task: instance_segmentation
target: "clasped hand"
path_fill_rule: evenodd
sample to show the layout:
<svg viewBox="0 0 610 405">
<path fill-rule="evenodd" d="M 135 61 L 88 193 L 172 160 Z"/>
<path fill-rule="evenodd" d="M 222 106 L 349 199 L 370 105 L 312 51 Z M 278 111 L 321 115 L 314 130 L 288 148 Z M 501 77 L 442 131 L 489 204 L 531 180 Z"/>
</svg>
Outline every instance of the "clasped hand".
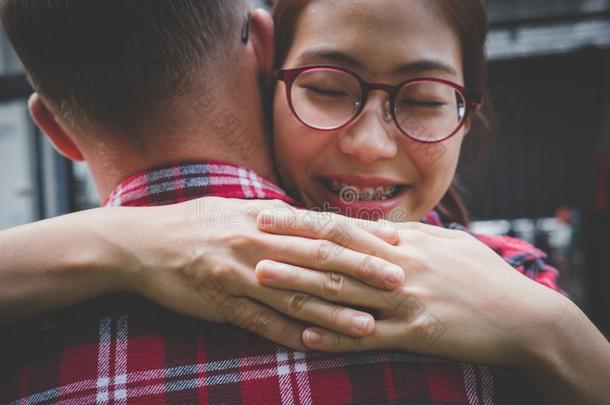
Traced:
<svg viewBox="0 0 610 405">
<path fill-rule="evenodd" d="M 333 312 L 313 314 L 309 320 L 318 325 L 305 329 L 302 341 L 311 349 L 326 351 L 354 351 L 392 349 L 422 353 L 474 363 L 516 366 L 526 361 L 527 348 L 548 315 L 543 311 L 553 308 L 559 294 L 522 275 L 487 246 L 468 233 L 419 223 L 396 224 L 397 240 L 391 243 L 361 238 L 361 233 L 350 232 L 353 220 L 335 215 L 296 211 L 267 210 L 260 213 L 257 220 L 260 229 L 273 234 L 293 237 L 295 246 L 312 238 L 333 245 L 317 256 L 314 267 L 306 268 L 294 262 L 263 260 L 256 266 L 256 275 L 261 284 L 282 291 L 300 293 L 299 310 L 290 315 L 309 313 L 317 306 L 320 299 L 337 304 Z M 380 313 L 373 329 L 367 324 L 362 335 L 347 334 L 338 327 L 343 311 L 349 311 L 341 305 L 369 308 Z M 392 289 L 380 288 L 371 282 L 383 274 L 387 262 L 403 269 L 404 280 L 394 285 Z M 303 251 L 311 251 L 303 245 Z M 323 222 L 323 227 L 314 225 Z"/>
</svg>

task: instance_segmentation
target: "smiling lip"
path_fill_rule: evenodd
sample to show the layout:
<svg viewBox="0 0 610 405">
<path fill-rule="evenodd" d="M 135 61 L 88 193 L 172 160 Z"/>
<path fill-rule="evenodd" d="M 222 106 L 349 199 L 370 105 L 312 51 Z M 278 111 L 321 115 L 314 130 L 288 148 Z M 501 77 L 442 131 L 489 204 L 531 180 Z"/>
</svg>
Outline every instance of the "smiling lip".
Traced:
<svg viewBox="0 0 610 405">
<path fill-rule="evenodd" d="M 319 176 L 319 180 L 332 180 L 358 187 L 358 188 L 394 186 L 404 187 L 409 185 L 403 181 L 380 176 L 368 176 L 346 175 L 335 175 L 331 174 L 329 175 Z"/>
<path fill-rule="evenodd" d="M 400 206 L 405 194 L 411 189 L 411 186 L 403 181 L 392 179 L 388 177 L 376 176 L 336 175 L 327 175 L 318 178 L 319 189 L 324 197 L 324 200 L 331 205 L 330 209 L 337 210 L 342 214 L 351 217 L 376 220 L 381 218 L 372 218 L 375 216 L 389 217 L 393 210 Z M 397 186 L 400 190 L 393 196 L 385 200 L 377 200 L 365 201 L 361 200 L 353 201 L 346 201 L 340 197 L 337 193 L 328 189 L 324 184 L 330 180 L 343 183 L 360 188 L 367 188 Z"/>
</svg>

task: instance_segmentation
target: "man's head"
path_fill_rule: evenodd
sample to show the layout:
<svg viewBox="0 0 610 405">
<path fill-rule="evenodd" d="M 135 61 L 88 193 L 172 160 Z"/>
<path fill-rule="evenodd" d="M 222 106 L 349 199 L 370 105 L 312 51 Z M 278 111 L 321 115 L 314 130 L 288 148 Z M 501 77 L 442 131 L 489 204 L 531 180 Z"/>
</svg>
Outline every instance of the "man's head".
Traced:
<svg viewBox="0 0 610 405">
<path fill-rule="evenodd" d="M 125 151 L 127 145 L 139 155 L 140 167 L 130 169 L 140 170 L 179 159 L 197 159 L 203 156 L 182 156 L 185 150 L 196 151 L 197 145 L 184 145 L 191 135 L 198 135 L 200 144 L 206 143 L 208 152 L 216 149 L 220 155 L 205 158 L 230 158 L 230 148 L 223 152 L 223 140 L 200 139 L 209 132 L 208 126 L 223 109 L 229 108 L 237 120 L 248 121 L 243 125 L 256 130 L 263 125 L 249 121 L 262 114 L 258 89 L 259 80 L 271 72 L 272 48 L 267 45 L 272 39 L 272 22 L 261 13 L 254 14 L 252 25 L 251 41 L 245 44 L 240 40 L 248 9 L 245 0 L 77 0 L 2 0 L 0 11 L 6 32 L 22 60 L 37 94 L 29 101 L 32 115 L 62 153 L 73 159 L 86 159 L 93 167 L 100 156 L 99 148 L 113 154 L 113 144 Z M 167 158 L 158 156 L 161 150 Z"/>
</svg>

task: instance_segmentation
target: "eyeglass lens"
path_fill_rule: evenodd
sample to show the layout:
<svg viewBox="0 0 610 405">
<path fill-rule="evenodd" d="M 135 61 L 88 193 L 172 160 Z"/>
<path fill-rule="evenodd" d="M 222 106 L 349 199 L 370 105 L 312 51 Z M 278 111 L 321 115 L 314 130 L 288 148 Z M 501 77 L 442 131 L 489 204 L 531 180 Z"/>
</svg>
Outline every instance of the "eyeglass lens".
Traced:
<svg viewBox="0 0 610 405">
<path fill-rule="evenodd" d="M 330 130 L 339 128 L 351 121 L 360 111 L 363 100 L 362 87 L 358 79 L 349 73 L 333 69 L 318 68 L 302 72 L 294 81 L 291 92 L 292 105 L 299 119 L 311 127 L 322 130 Z M 409 83 L 401 88 L 394 99 L 394 112 L 399 129 L 412 138 L 428 142 L 444 139 L 454 133 L 464 120 L 466 111 L 466 101 L 461 92 L 448 84 L 431 81 Z"/>
</svg>

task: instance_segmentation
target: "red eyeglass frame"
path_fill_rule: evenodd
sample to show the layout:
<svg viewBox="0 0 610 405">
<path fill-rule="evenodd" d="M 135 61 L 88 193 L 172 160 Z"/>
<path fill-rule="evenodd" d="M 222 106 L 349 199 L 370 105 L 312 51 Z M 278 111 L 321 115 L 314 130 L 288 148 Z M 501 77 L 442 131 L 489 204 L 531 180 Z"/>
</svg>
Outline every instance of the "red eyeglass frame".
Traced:
<svg viewBox="0 0 610 405">
<path fill-rule="evenodd" d="M 279 69 L 274 72 L 274 78 L 285 83 L 287 100 L 290 108 L 294 116 L 304 125 L 309 128 L 320 131 L 327 132 L 336 131 L 345 128 L 356 121 L 366 106 L 369 93 L 374 90 L 379 90 L 384 91 L 390 94 L 390 109 L 392 117 L 399 131 L 408 138 L 421 143 L 433 144 L 442 142 L 452 137 L 463 128 L 469 116 L 475 112 L 482 104 L 482 95 L 480 92 L 466 88 L 456 83 L 443 79 L 431 77 L 424 77 L 416 78 L 404 81 L 395 86 L 382 83 L 368 82 L 364 80 L 356 73 L 348 69 L 340 67 L 328 65 L 313 65 L 290 69 Z M 350 120 L 344 124 L 335 128 L 331 128 L 327 129 L 314 127 L 301 119 L 295 109 L 292 100 L 292 89 L 294 82 L 299 75 L 305 72 L 317 70 L 333 70 L 348 74 L 356 78 L 361 87 L 362 95 L 362 102 L 358 110 Z M 414 137 L 410 135 L 403 129 L 399 123 L 396 115 L 395 102 L 397 95 L 402 88 L 407 85 L 420 82 L 433 82 L 445 84 L 453 88 L 459 92 L 465 100 L 466 106 L 466 110 L 464 116 L 459 125 L 451 134 L 439 140 L 425 141 Z"/>
</svg>

